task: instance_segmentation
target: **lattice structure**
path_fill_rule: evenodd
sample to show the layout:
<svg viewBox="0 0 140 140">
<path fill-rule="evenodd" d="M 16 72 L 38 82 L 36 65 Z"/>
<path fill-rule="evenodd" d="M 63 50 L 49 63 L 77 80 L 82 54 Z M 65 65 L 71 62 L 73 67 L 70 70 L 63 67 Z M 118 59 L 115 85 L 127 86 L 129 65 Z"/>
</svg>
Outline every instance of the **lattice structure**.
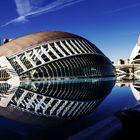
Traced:
<svg viewBox="0 0 140 140">
<path fill-rule="evenodd" d="M 41 36 L 42 38 L 46 35 L 45 33 L 41 33 L 38 43 L 31 40 L 38 36 L 39 33 L 34 35 L 34 33 L 29 39 L 34 43 L 30 44 L 23 43 L 22 38 L 17 39 L 13 40 L 6 44 L 6 46 L 9 50 L 11 46 L 15 44 L 22 48 L 20 51 L 20 49 L 16 50 L 16 53 L 13 52 L 9 52 L 7 58 L 8 60 L 11 64 L 20 77 L 21 78 L 33 78 L 31 79 L 40 78 L 55 79 L 68 78 L 79 77 L 102 76 L 113 76 L 114 74 L 113 68 L 111 63 L 109 59 L 94 45 L 90 42 L 85 39 L 75 35 L 67 33 L 61 38 L 61 36 L 59 37 L 60 32 L 52 33 L 50 31 L 50 34 L 54 34 L 55 38 L 47 38 L 41 40 Z M 28 40 L 27 39 L 26 35 L 24 40 Z M 1 49 L 5 49 L 3 45 Z M 22 42 L 22 45 L 19 44 Z M 10 56 L 9 53 L 11 54 Z"/>
<path fill-rule="evenodd" d="M 111 78 L 111 79 L 106 81 L 105 79 L 95 80 L 91 79 L 84 81 L 86 80 L 75 80 L 71 81 L 52 82 L 54 81 L 49 82 L 45 81 L 31 82 L 27 84 L 24 83 L 20 85 L 20 86 L 10 101 L 8 105 L 17 108 L 24 111 L 42 115 L 49 116 L 62 117 L 71 118 L 80 116 L 88 113 L 92 111 L 108 94 L 114 85 L 115 81 L 115 80 Z M 102 92 L 100 91 L 100 87 L 102 87 Z"/>
<path fill-rule="evenodd" d="M 19 108 L 26 111 L 32 112 L 38 114 L 50 116 L 63 117 L 76 117 L 87 113 L 91 111 L 96 104 L 97 106 L 97 102 L 98 104 L 100 100 L 88 101 L 87 102 L 83 101 L 78 101 L 64 100 L 56 98 L 49 97 L 32 92 L 24 89 L 19 88 L 13 97 L 9 104 L 13 106 L 14 107 Z"/>
</svg>

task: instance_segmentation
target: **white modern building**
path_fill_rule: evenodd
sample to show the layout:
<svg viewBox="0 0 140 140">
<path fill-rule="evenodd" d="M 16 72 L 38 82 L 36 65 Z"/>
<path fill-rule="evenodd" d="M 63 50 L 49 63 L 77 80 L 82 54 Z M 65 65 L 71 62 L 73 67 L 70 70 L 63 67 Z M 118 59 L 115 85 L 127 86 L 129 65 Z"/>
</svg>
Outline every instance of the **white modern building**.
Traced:
<svg viewBox="0 0 140 140">
<path fill-rule="evenodd" d="M 11 77 L 15 78 L 19 77 L 19 79 L 27 78 L 32 79 L 42 78 L 49 79 L 58 79 L 86 77 L 100 76 L 114 76 L 113 66 L 110 60 L 93 44 L 87 40 L 80 36 L 69 33 L 63 32 L 54 31 L 52 32 L 42 32 L 34 33 L 21 37 L 12 40 L 4 44 L 0 48 L 0 67 L 6 68 Z"/>
<path fill-rule="evenodd" d="M 134 47 L 130 56 L 130 64 L 140 64 L 140 37 L 139 35 L 138 41 Z"/>
</svg>

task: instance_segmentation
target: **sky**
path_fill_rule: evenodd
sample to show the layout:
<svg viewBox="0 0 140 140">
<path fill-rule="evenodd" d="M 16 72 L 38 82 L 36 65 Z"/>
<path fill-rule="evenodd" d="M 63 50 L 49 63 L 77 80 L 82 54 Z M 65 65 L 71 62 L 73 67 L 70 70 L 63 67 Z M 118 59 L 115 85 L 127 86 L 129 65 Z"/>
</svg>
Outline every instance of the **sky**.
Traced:
<svg viewBox="0 0 140 140">
<path fill-rule="evenodd" d="M 60 31 L 64 31 L 74 33 L 86 38 L 94 44 L 108 57 L 113 61 L 120 59 L 125 59 L 129 58 L 132 50 L 137 41 L 138 37 L 140 34 L 140 0 L 0 0 L 0 37 L 2 41 L 5 38 L 14 38 L 18 37 L 35 32 L 46 31 L 53 31 L 55 30 Z"/>
</svg>

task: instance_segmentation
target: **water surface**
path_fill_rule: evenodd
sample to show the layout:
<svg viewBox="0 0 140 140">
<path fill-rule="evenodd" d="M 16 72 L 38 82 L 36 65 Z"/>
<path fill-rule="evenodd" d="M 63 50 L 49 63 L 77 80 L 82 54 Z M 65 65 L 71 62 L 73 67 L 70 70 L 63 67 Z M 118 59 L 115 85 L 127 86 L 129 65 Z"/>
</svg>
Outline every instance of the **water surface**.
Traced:
<svg viewBox="0 0 140 140">
<path fill-rule="evenodd" d="M 22 82 L 19 87 L 11 87 L 13 86 L 6 83 L 0 83 L 1 94 L 0 101 L 0 116 L 1 114 L 0 123 L 0 135 L 6 139 L 12 138 L 15 139 L 62 139 L 60 140 L 71 138 L 71 139 L 76 135 L 81 133 L 86 129 L 111 116 L 114 116 L 114 114 L 124 108 L 127 108 L 133 106 L 139 101 L 140 81 L 117 81 L 113 78 L 91 78 L 89 79 L 72 80 L 50 81 L 30 81 Z"/>
</svg>

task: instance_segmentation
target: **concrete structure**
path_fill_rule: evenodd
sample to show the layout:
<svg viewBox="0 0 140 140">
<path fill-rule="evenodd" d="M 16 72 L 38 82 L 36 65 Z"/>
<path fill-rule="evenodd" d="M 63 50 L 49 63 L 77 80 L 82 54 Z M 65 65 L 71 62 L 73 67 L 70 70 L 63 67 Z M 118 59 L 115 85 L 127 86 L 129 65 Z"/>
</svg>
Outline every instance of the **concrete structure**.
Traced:
<svg viewBox="0 0 140 140">
<path fill-rule="evenodd" d="M 122 59 L 118 59 L 120 60 L 116 60 L 114 64 L 117 65 L 121 65 L 125 64 L 125 61 Z"/>
<path fill-rule="evenodd" d="M 130 60 L 128 59 L 126 59 L 124 63 L 125 65 L 129 65 L 130 64 Z"/>
<path fill-rule="evenodd" d="M 3 75 L 0 75 L 1 76 L 0 80 L 3 81 L 7 81 L 7 83 L 12 85 L 15 86 L 19 86 L 20 82 L 20 80 L 19 76 L 9 61 L 5 56 L 1 56 L 0 59 L 0 70 L 2 74 Z"/>
<path fill-rule="evenodd" d="M 121 59 L 118 60 L 114 62 L 116 63 L 113 64 L 116 70 L 116 74 L 118 79 L 122 79 L 121 78 L 125 77 L 125 75 L 133 73 L 134 66 L 131 64 L 129 64 L 129 59 L 125 60 Z"/>
<path fill-rule="evenodd" d="M 120 63 L 124 61 L 119 60 L 120 61 L 116 61 L 118 62 L 114 64 L 115 68 L 116 68 L 116 72 L 117 76 L 121 77 L 119 76 L 124 77 L 126 75 L 132 76 L 134 78 L 140 78 L 140 38 L 139 36 L 138 41 L 134 47 L 130 56 L 130 60 L 128 59 L 123 62 L 125 63 L 123 64 L 124 63 Z"/>
<path fill-rule="evenodd" d="M 5 67 L 14 71 L 14 74 L 18 75 L 20 79 L 27 78 L 34 79 L 41 78 L 50 79 L 73 78 L 99 76 L 114 76 L 114 73 L 112 65 L 110 61 L 97 47 L 87 40 L 79 36 L 70 33 L 53 31 L 55 32 L 42 32 L 30 34 L 19 38 L 14 39 L 0 47 L 0 57 L 2 57 L 2 61 L 0 61 L 0 66 Z"/>
</svg>

